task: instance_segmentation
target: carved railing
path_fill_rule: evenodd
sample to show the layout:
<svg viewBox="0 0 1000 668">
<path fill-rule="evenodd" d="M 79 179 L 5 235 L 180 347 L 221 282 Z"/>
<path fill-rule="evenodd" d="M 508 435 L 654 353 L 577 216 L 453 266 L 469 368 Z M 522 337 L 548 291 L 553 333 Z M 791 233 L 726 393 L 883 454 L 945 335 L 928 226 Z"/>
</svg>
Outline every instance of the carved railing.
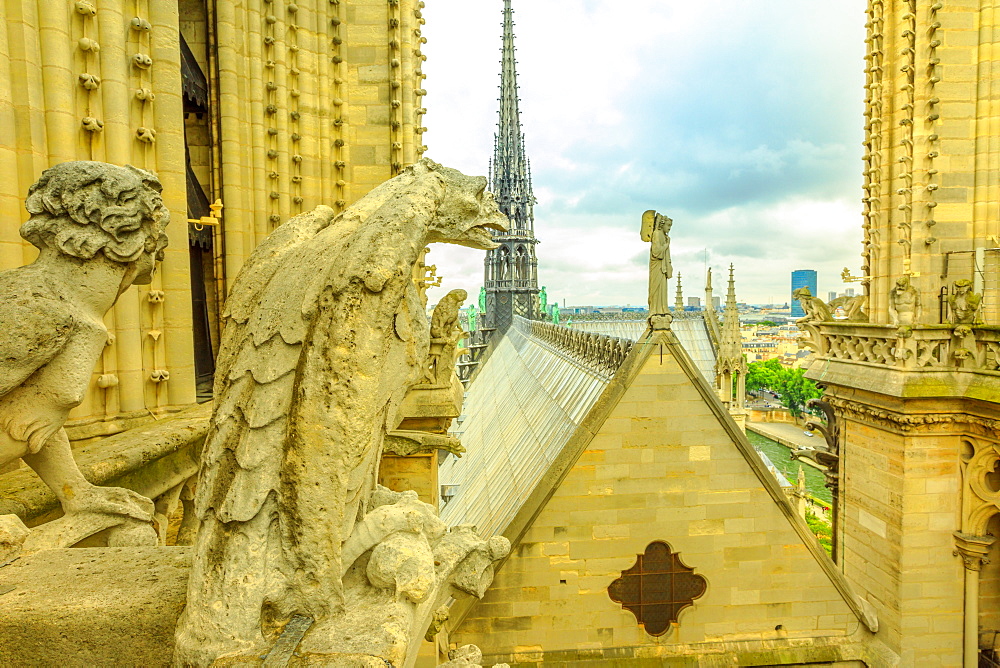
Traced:
<svg viewBox="0 0 1000 668">
<path fill-rule="evenodd" d="M 806 324 L 803 328 L 807 333 L 806 343 L 815 350 L 819 359 L 842 360 L 905 369 L 958 369 L 976 371 L 1000 372 L 1000 328 L 972 326 L 921 326 L 905 327 L 852 323 Z"/>
<path fill-rule="evenodd" d="M 602 375 L 609 377 L 615 373 L 624 361 L 634 345 L 633 341 L 611 336 L 584 331 L 540 321 L 530 321 L 521 317 L 515 317 L 514 325 L 522 334 L 547 344 L 582 365 Z"/>
<path fill-rule="evenodd" d="M 597 313 L 584 313 L 565 315 L 564 319 L 570 320 L 575 323 L 580 322 L 627 322 L 646 321 L 650 315 L 648 311 L 635 312 Z M 702 319 L 704 312 L 670 311 L 674 320 L 691 320 Z"/>
<path fill-rule="evenodd" d="M 487 281 L 486 284 L 487 289 L 495 289 L 502 290 L 509 289 L 538 290 L 537 281 L 530 279 L 502 279 L 504 280 Z"/>
</svg>

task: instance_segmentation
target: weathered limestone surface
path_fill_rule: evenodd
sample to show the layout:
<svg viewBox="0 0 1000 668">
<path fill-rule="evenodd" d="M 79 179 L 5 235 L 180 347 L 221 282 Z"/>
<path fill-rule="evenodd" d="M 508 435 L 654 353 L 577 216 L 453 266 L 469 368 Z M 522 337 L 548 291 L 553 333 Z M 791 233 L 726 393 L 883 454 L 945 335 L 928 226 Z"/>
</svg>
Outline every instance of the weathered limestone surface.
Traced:
<svg viewBox="0 0 1000 668">
<path fill-rule="evenodd" d="M 29 191 L 26 206 L 30 216 L 19 232 L 40 251 L 34 263 L 0 274 L 0 327 L 4 332 L 0 348 L 0 467 L 21 457 L 53 491 L 66 515 L 28 541 L 35 548 L 68 546 L 88 532 L 130 523 L 133 538 L 142 541 L 139 525 L 151 521 L 152 502 L 127 489 L 96 487 L 86 480 L 75 463 L 63 425 L 72 409 L 82 402 L 89 386 L 92 369 L 110 339 L 102 318 L 131 284 L 149 284 L 167 241 L 163 230 L 170 218 L 160 195 L 162 187 L 154 174 L 139 169 L 89 161 L 66 162 L 46 170 Z"/>
<path fill-rule="evenodd" d="M 92 484 L 117 486 L 130 489 L 148 498 L 154 498 L 197 473 L 200 451 L 210 420 L 212 404 L 208 403 L 196 406 L 166 418 L 75 448 L 73 454 L 81 473 Z M 50 489 L 30 470 L 23 468 L 0 476 L 0 515 L 13 514 L 31 526 L 53 519 L 61 513 L 58 502 Z"/>
<path fill-rule="evenodd" d="M 215 411 L 205 445 L 195 505 L 201 520 L 186 607 L 178 627 L 175 662 L 203 666 L 222 656 L 259 656 L 274 643 L 288 620 L 299 614 L 313 621 L 300 650 L 319 657 L 346 654 L 378 656 L 400 666 L 414 653 L 433 615 L 453 589 L 480 596 L 492 578 L 492 563 L 506 555 L 510 545 L 502 537 L 483 542 L 469 526 L 448 531 L 432 507 L 419 501 L 413 492 L 398 494 L 375 486 L 384 442 L 405 417 L 400 409 L 408 390 L 425 379 L 431 330 L 411 276 L 428 243 L 445 242 L 480 248 L 493 248 L 490 229 L 506 229 L 506 221 L 485 189 L 486 182 L 425 160 L 379 187 L 339 216 L 326 206 L 298 216 L 272 234 L 246 263 L 227 302 L 227 322 L 217 366 Z"/>
<path fill-rule="evenodd" d="M 190 562 L 190 548 L 135 547 L 131 548 L 88 548 L 48 550 L 24 557 L 0 569 L 0 665 L 16 668 L 31 666 L 100 667 L 121 666 L 168 667 L 174 642 L 173 629 L 184 602 Z"/>
<path fill-rule="evenodd" d="M 474 603 L 469 615 L 450 632 L 451 642 L 477 644 L 490 661 L 595 663 L 619 660 L 634 665 L 727 655 L 750 665 L 864 661 L 869 665 L 889 666 L 897 661 L 872 632 L 878 624 L 866 603 L 855 598 L 843 577 L 823 553 L 714 394 L 669 333 L 656 332 L 641 341 L 613 380 L 623 386 L 585 446 L 560 478 L 481 602 Z M 610 599 L 607 589 L 652 541 L 666 541 L 696 573 L 709 580 L 706 594 L 681 613 L 679 625 L 658 638 L 648 634 L 632 614 Z"/>
</svg>

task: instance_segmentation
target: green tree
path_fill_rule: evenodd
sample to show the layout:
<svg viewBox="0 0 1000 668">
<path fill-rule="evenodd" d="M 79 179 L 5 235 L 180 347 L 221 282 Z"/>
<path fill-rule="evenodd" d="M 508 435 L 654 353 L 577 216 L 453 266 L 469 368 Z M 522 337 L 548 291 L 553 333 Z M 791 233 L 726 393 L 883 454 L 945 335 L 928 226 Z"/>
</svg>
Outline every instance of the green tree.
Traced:
<svg viewBox="0 0 1000 668">
<path fill-rule="evenodd" d="M 758 326 L 771 327 L 776 327 L 777 323 L 774 322 L 769 320 L 762 320 L 757 323 Z"/>
<path fill-rule="evenodd" d="M 778 392 L 782 395 L 782 401 L 792 415 L 798 417 L 802 412 L 808 400 L 822 396 L 822 391 L 811 381 L 805 378 L 803 368 L 785 369 L 780 383 L 782 387 Z"/>
<path fill-rule="evenodd" d="M 803 369 L 791 369 L 782 365 L 778 359 L 775 358 L 764 362 L 755 362 L 748 365 L 746 385 L 748 391 L 757 391 L 763 389 L 767 389 L 780 394 L 782 402 L 793 416 L 797 417 L 801 414 L 806 403 L 809 399 L 821 397 L 822 393 L 813 382 L 805 378 Z"/>
<path fill-rule="evenodd" d="M 778 376 L 785 370 L 777 358 L 761 362 L 753 362 L 748 365 L 748 371 L 746 379 L 746 390 L 755 392 L 764 389 L 771 389 L 778 392 L 775 386 L 778 382 Z"/>
</svg>

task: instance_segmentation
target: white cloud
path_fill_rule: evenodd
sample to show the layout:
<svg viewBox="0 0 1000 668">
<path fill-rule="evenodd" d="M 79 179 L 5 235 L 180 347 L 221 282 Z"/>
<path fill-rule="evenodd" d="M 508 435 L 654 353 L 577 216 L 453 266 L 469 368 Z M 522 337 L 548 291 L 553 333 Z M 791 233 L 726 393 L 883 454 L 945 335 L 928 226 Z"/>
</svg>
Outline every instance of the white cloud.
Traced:
<svg viewBox="0 0 1000 668">
<path fill-rule="evenodd" d="M 734 261 L 741 300 L 785 300 L 789 271 L 802 267 L 820 270 L 820 291 L 840 288 L 832 283 L 843 266 L 857 267 L 860 248 L 860 158 L 864 0 L 839 0 L 835 2 L 717 0 L 701 3 L 644 0 L 514 0 L 522 118 L 538 201 L 536 213 L 540 281 L 553 297 L 579 304 L 639 303 L 645 301 L 645 263 L 632 261 L 646 252 L 635 228 L 641 211 L 653 207 L 674 217 L 674 263 L 685 275 L 686 292 L 694 296 L 703 288 L 701 249 L 710 248 L 710 263 L 720 269 Z M 426 7 L 427 139 L 431 157 L 468 173 L 486 173 L 497 116 L 502 1 L 429 0 Z M 432 292 L 432 302 L 446 288 L 463 287 L 475 293 L 482 280 L 482 252 L 438 247 L 430 257 L 445 277 L 445 286 Z"/>
</svg>

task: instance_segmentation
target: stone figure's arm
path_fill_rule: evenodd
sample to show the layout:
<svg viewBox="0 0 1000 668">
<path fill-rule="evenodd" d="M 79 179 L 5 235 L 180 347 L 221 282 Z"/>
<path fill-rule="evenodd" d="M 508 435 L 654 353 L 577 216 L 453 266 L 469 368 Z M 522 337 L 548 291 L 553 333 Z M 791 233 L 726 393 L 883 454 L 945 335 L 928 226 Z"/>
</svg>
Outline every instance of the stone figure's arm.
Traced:
<svg viewBox="0 0 1000 668">
<path fill-rule="evenodd" d="M 36 371 L 50 362 L 65 346 L 76 326 L 76 321 L 66 306 L 60 301 L 33 293 L 29 286 L 7 286 L 14 289 L 0 290 L 0 326 L 4 330 L 0 340 L 0 398 L 29 378 Z M 16 291 L 16 296 L 9 296 Z"/>
<path fill-rule="evenodd" d="M 653 258 L 662 260 L 667 247 L 666 238 L 662 231 L 656 230 L 652 233 L 651 244 L 651 254 Z"/>
</svg>

